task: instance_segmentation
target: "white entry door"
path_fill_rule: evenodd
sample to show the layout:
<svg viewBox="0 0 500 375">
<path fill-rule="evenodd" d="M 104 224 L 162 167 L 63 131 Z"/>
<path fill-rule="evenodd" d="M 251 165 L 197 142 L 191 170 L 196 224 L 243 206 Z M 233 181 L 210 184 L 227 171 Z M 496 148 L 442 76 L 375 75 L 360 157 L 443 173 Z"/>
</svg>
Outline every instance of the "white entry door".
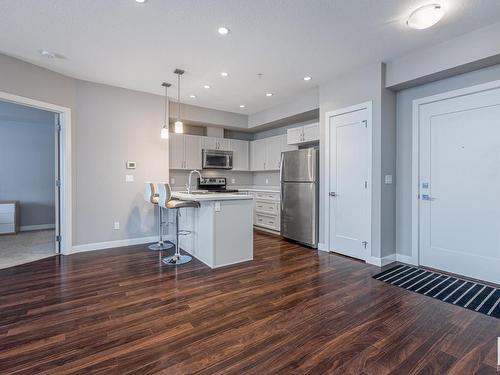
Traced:
<svg viewBox="0 0 500 375">
<path fill-rule="evenodd" d="M 329 250 L 346 255 L 365 260 L 370 248 L 370 201 L 370 194 L 371 136 L 369 116 L 367 108 L 331 117 L 329 122 L 330 130 L 330 190 L 329 194 L 330 206 L 330 239 Z"/>
<path fill-rule="evenodd" d="M 500 89 L 494 89 L 448 99 L 422 105 L 419 110 L 420 155 L 419 174 L 419 226 L 420 264 L 426 266 L 500 284 Z"/>
</svg>

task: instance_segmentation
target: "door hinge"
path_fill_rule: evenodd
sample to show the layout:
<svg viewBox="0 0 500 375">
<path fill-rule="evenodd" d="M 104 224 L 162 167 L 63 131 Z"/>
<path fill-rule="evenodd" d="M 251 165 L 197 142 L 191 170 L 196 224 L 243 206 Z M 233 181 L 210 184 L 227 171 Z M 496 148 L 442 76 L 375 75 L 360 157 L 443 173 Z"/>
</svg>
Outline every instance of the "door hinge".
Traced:
<svg viewBox="0 0 500 375">
<path fill-rule="evenodd" d="M 365 180 L 364 185 L 365 189 L 369 188 L 368 187 L 368 182 L 366 181 Z"/>
<path fill-rule="evenodd" d="M 367 120 L 363 120 L 362 122 L 364 127 L 367 128 L 368 127 Z"/>
<path fill-rule="evenodd" d="M 367 248 L 368 242 L 367 241 L 363 241 L 362 243 L 365 249 Z"/>
<path fill-rule="evenodd" d="M 56 238 L 56 242 L 61 242 L 62 239 L 60 235 L 57 235 Z"/>
<path fill-rule="evenodd" d="M 61 180 L 57 179 L 59 180 L 56 180 L 56 187 L 61 187 Z"/>
<path fill-rule="evenodd" d="M 59 122 L 56 126 L 56 130 L 57 132 L 61 132 L 61 126 Z"/>
</svg>

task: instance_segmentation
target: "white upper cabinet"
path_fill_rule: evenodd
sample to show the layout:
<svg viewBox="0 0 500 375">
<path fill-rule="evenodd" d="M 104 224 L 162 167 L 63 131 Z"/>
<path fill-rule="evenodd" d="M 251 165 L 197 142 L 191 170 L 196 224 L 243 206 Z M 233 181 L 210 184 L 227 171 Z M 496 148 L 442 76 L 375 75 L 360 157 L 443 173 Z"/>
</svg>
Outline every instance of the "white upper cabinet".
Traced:
<svg viewBox="0 0 500 375">
<path fill-rule="evenodd" d="M 303 127 L 303 136 L 304 142 L 309 142 L 318 141 L 319 139 L 319 123 L 316 123 L 304 126 Z"/>
<path fill-rule="evenodd" d="M 258 140 L 250 142 L 250 151 L 251 171 L 260 171 L 265 170 L 266 158 L 266 139 L 261 139 L 263 140 Z"/>
<path fill-rule="evenodd" d="M 184 134 L 169 133 L 169 169 L 184 169 Z"/>
<path fill-rule="evenodd" d="M 249 142 L 244 140 L 237 140 L 233 139 L 231 142 L 231 148 L 233 152 L 233 170 L 244 171 L 249 171 Z"/>
<path fill-rule="evenodd" d="M 169 146 L 169 159 L 170 169 L 185 169 L 189 170 L 202 168 L 202 158 L 201 151 L 202 147 L 201 137 L 193 135 L 170 133 Z"/>
<path fill-rule="evenodd" d="M 224 138 L 210 137 L 205 137 L 205 136 L 200 138 L 202 138 L 202 149 L 216 150 L 220 150 L 231 151 L 231 139 Z"/>
<path fill-rule="evenodd" d="M 185 168 L 190 170 L 195 169 L 202 169 L 202 159 L 201 144 L 201 140 L 199 136 L 185 134 L 184 137 L 184 152 Z"/>
<path fill-rule="evenodd" d="M 287 132 L 287 143 L 290 144 L 297 144 L 302 142 L 303 128 L 304 127 L 299 127 L 297 128 L 288 129 Z"/>
<path fill-rule="evenodd" d="M 289 145 L 296 144 L 306 143 L 310 142 L 319 141 L 319 123 L 315 123 L 287 130 L 287 142 Z"/>
<path fill-rule="evenodd" d="M 250 142 L 250 167 L 252 171 L 268 171 L 279 170 L 281 157 L 281 152 L 293 150 L 297 149 L 297 146 L 289 145 L 287 143 L 287 135 L 280 135 Z"/>
<path fill-rule="evenodd" d="M 202 138 L 202 149 L 215 150 L 217 149 L 217 138 L 215 137 L 204 137 L 206 136 L 200 138 Z"/>
<path fill-rule="evenodd" d="M 281 152 L 281 142 L 282 136 L 272 137 L 266 139 L 267 142 L 266 147 L 266 159 L 265 170 L 279 170 L 280 166 Z"/>
</svg>

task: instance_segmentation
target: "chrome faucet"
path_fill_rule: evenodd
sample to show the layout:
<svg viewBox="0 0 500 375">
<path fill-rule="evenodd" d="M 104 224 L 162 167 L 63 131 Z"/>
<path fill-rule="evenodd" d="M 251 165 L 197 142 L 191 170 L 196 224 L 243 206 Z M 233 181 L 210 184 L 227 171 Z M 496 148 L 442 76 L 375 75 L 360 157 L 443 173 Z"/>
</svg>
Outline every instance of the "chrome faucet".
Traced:
<svg viewBox="0 0 500 375">
<path fill-rule="evenodd" d="M 188 180 L 188 184 L 186 184 L 187 192 L 189 194 L 191 194 L 192 190 L 191 179 L 193 173 L 197 173 L 200 178 L 201 181 L 202 177 L 201 173 L 197 170 L 192 170 L 189 174 Z"/>
</svg>

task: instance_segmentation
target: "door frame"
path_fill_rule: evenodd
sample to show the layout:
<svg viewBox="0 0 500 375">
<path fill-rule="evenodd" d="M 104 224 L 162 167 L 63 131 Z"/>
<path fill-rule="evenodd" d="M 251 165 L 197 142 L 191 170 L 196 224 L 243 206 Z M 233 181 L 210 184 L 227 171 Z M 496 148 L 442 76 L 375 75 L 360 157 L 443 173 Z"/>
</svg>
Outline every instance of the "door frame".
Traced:
<svg viewBox="0 0 500 375">
<path fill-rule="evenodd" d="M 459 97 L 500 88 L 500 80 L 497 80 L 450 91 L 434 95 L 413 100 L 412 111 L 412 198 L 411 221 L 412 225 L 411 236 L 411 257 L 405 258 L 405 262 L 415 265 L 420 265 L 420 243 L 419 239 L 420 233 L 420 228 L 419 224 L 420 218 L 419 200 L 420 188 L 419 184 L 420 178 L 419 166 L 420 164 L 420 130 L 419 126 L 420 116 L 420 107 L 423 105 Z"/>
<path fill-rule="evenodd" d="M 330 182 L 330 153 L 331 149 L 330 140 L 330 119 L 333 117 L 367 109 L 368 134 L 369 140 L 369 153 L 372 157 L 369 163 L 368 187 L 369 193 L 369 205 L 368 209 L 369 229 L 369 237 L 370 241 L 365 252 L 365 261 L 369 260 L 371 256 L 372 240 L 372 207 L 373 195 L 372 180 L 373 158 L 373 101 L 368 101 L 359 104 L 326 112 L 325 117 L 325 138 L 324 156 L 325 164 L 323 185 L 324 189 L 323 194 L 325 201 L 325 209 L 323 217 L 324 223 L 324 249 L 327 251 L 333 251 L 330 247 L 330 211 L 331 209 L 329 192 L 331 191 Z"/>
<path fill-rule="evenodd" d="M 61 183 L 59 208 L 60 216 L 60 229 L 58 221 L 56 219 L 56 231 L 61 235 L 60 250 L 60 254 L 70 254 L 72 249 L 72 169 L 71 146 L 71 109 L 69 108 L 12 94 L 6 92 L 0 91 L 0 100 L 52 112 L 59 114 L 60 118 L 61 131 L 60 135 L 59 152 L 60 158 L 59 167 Z"/>
</svg>

